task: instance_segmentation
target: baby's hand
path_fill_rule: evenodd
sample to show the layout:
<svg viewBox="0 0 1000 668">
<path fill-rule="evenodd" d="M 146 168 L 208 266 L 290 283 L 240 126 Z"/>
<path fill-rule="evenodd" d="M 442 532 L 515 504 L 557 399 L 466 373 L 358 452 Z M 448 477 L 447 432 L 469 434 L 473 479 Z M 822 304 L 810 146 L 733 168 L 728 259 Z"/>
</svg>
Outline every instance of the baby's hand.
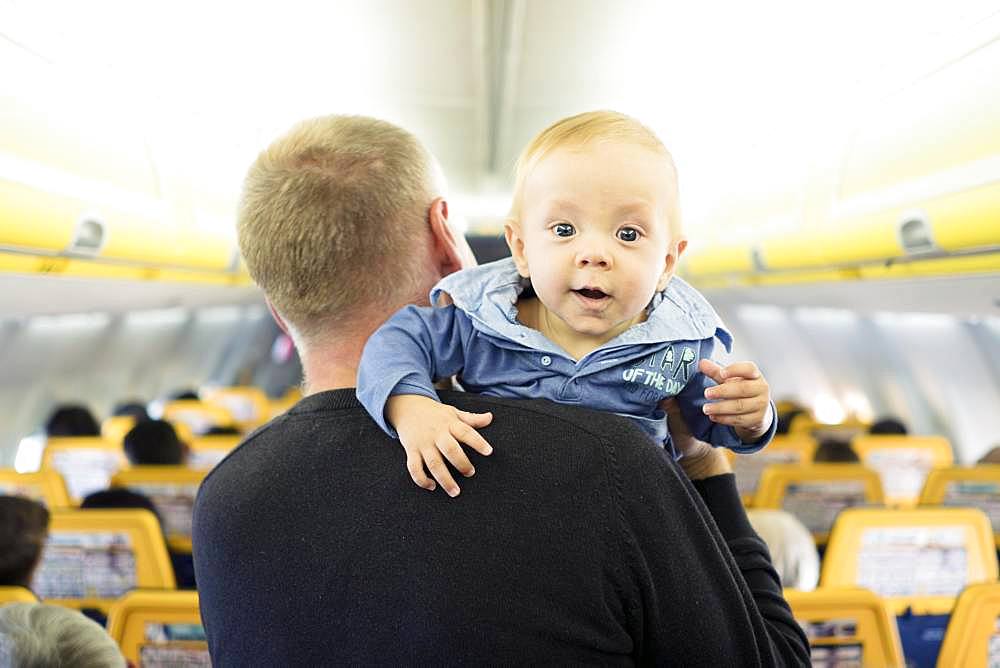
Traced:
<svg viewBox="0 0 1000 668">
<path fill-rule="evenodd" d="M 386 407 L 386 419 L 397 431 L 407 456 L 407 467 L 412 479 L 417 485 L 429 490 L 436 490 L 436 483 L 426 475 L 425 466 L 451 497 L 457 496 L 460 491 L 441 455 L 466 477 L 474 476 L 475 470 L 459 443 L 464 443 L 481 454 L 488 455 L 492 453 L 492 447 L 473 427 L 486 427 L 492 420 L 492 413 L 469 413 L 420 395 L 396 395 L 389 398 Z"/>
<path fill-rule="evenodd" d="M 711 421 L 721 424 L 732 426 L 742 441 L 747 443 L 756 441 L 770 429 L 773 418 L 770 400 L 769 387 L 761 372 L 753 362 L 739 362 L 723 367 L 710 360 L 702 359 L 699 363 L 699 370 L 719 384 L 705 390 L 705 398 L 718 401 L 704 405 L 704 411 Z"/>
</svg>

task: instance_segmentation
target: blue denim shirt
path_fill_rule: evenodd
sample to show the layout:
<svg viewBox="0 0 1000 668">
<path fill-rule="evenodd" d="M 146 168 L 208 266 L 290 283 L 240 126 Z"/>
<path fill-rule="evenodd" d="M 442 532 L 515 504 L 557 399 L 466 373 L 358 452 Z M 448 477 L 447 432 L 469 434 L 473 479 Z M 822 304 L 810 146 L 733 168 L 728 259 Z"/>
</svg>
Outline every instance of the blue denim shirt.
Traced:
<svg viewBox="0 0 1000 668">
<path fill-rule="evenodd" d="M 753 443 L 743 443 L 731 427 L 711 422 L 703 412 L 704 390 L 716 383 L 698 371 L 698 360 L 711 357 L 716 337 L 730 351 L 733 339 L 710 304 L 691 285 L 676 277 L 650 302 L 645 320 L 576 361 L 557 344 L 517 320 L 516 300 L 529 283 L 519 275 L 511 258 L 448 275 L 431 292 L 431 303 L 437 303 L 442 292 L 449 294 L 454 304 L 441 307 L 406 306 L 395 314 L 369 338 L 363 352 L 358 374 L 357 397 L 380 426 L 392 437 L 398 436 L 384 418 L 384 407 L 390 395 L 415 394 L 437 399 L 432 380 L 459 374 L 461 385 L 468 391 L 506 398 L 542 398 L 620 414 L 636 421 L 657 443 L 671 449 L 664 413 L 658 406 L 661 400 L 674 396 L 694 437 L 744 454 L 762 449 L 774 436 L 776 421 L 762 438 Z"/>
</svg>

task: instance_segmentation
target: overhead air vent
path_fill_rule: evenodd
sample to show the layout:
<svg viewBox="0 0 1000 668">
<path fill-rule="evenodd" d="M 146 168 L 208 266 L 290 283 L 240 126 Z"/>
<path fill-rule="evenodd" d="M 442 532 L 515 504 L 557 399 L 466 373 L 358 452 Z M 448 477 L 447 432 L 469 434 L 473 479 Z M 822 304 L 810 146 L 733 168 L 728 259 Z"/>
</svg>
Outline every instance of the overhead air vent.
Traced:
<svg viewBox="0 0 1000 668">
<path fill-rule="evenodd" d="M 902 217 L 899 224 L 898 231 L 900 242 L 905 252 L 909 255 L 921 255 L 935 252 L 939 249 L 934 242 L 929 222 L 923 212 L 910 212 Z"/>
<path fill-rule="evenodd" d="M 105 224 L 96 216 L 88 214 L 82 217 L 75 228 L 71 242 L 66 249 L 66 253 L 91 256 L 96 255 L 104 245 L 107 239 Z"/>
</svg>

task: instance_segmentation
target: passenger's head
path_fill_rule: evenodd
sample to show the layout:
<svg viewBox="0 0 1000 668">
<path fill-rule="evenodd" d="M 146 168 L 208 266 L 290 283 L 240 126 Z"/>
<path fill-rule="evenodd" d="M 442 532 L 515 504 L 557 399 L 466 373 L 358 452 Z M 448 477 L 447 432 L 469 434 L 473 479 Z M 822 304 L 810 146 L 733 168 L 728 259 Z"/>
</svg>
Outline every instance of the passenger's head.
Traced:
<svg viewBox="0 0 1000 668">
<path fill-rule="evenodd" d="M 65 404 L 56 407 L 51 414 L 46 423 L 46 436 L 53 437 L 96 436 L 100 436 L 100 427 L 90 410 L 81 405 Z"/>
<path fill-rule="evenodd" d="M 984 454 L 977 462 L 979 464 L 1000 464 L 1000 445 L 994 447 Z"/>
<path fill-rule="evenodd" d="M 55 667 L 68 666 L 83 668 L 114 668 L 126 666 L 126 662 L 115 642 L 100 625 L 76 611 L 57 606 L 40 603 L 13 603 L 0 607 L 0 665 L 7 666 Z"/>
<path fill-rule="evenodd" d="M 14 586 L 29 587 L 35 570 L 40 560 L 45 545 L 48 532 L 49 511 L 41 504 L 23 497 L 7 496 L 0 496 L 0 586 Z"/>
<path fill-rule="evenodd" d="M 169 422 L 162 420 L 148 420 L 137 424 L 124 436 L 124 449 L 126 457 L 132 465 L 171 465 L 175 466 L 184 465 L 186 458 L 186 447 L 179 439 L 174 428 Z"/>
<path fill-rule="evenodd" d="M 80 509 L 106 509 L 110 510 L 129 509 L 142 509 L 150 511 L 156 517 L 162 528 L 162 518 L 157 509 L 149 497 L 126 488 L 116 487 L 92 493 L 84 497 L 80 505 Z"/>
<path fill-rule="evenodd" d="M 542 304 L 573 332 L 606 341 L 642 319 L 654 293 L 664 289 L 675 271 L 677 259 L 687 244 L 681 234 L 676 172 L 672 157 L 658 137 L 635 119 L 612 111 L 595 111 L 566 118 L 545 129 L 529 143 L 518 160 L 512 208 L 504 231 L 521 276 L 531 279 L 532 288 Z M 585 309 L 602 311 L 600 322 L 588 315 L 578 316 L 581 296 Z"/>
<path fill-rule="evenodd" d="M 884 417 L 874 422 L 869 428 L 869 434 L 876 435 L 905 435 L 909 432 L 902 421 L 894 417 Z"/>
<path fill-rule="evenodd" d="M 112 411 L 112 416 L 127 416 L 135 418 L 136 422 L 140 422 L 150 419 L 145 403 L 133 400 L 117 403 Z"/>
<path fill-rule="evenodd" d="M 860 462 L 860 458 L 848 442 L 839 439 L 827 438 L 820 441 L 814 454 L 813 461 L 817 463 L 855 463 Z"/>
<path fill-rule="evenodd" d="M 819 557 L 811 532 L 793 515 L 783 510 L 757 509 L 749 509 L 747 514 L 755 530 L 768 546 L 774 567 L 780 578 L 783 587 L 809 591 L 815 589 L 819 576 Z"/>
<path fill-rule="evenodd" d="M 374 318 L 379 325 L 396 307 L 413 302 L 427 303 L 429 289 L 443 276 L 469 262 L 472 253 L 461 237 L 450 240 L 465 256 L 443 257 L 431 228 L 436 224 L 449 236 L 443 178 L 433 158 L 413 135 L 387 122 L 365 117 L 336 115 L 311 119 L 300 123 L 262 152 L 247 173 L 238 213 L 239 244 L 249 272 L 299 343 L 366 326 Z"/>
</svg>

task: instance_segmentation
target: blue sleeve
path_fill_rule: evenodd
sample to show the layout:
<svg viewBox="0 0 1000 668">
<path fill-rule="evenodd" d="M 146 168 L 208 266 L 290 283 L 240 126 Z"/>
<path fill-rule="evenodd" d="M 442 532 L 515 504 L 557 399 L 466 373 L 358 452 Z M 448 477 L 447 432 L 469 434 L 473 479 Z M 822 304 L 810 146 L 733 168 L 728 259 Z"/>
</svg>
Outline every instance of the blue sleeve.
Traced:
<svg viewBox="0 0 1000 668">
<path fill-rule="evenodd" d="M 704 394 L 706 389 L 717 384 L 712 379 L 697 370 L 677 397 L 679 408 L 692 435 L 717 447 L 725 447 L 740 454 L 749 454 L 762 449 L 773 439 L 777 428 L 776 411 L 772 401 L 772 419 L 769 431 L 753 443 L 743 443 L 733 427 L 712 422 L 703 412 L 703 406 L 708 402 Z M 700 342 L 699 359 L 710 359 L 714 346 L 713 339 L 706 339 Z"/>
<path fill-rule="evenodd" d="M 439 400 L 432 381 L 456 374 L 464 367 L 465 346 L 472 333 L 472 324 L 463 312 L 450 305 L 442 308 L 409 306 L 398 311 L 369 338 L 363 350 L 357 377 L 357 397 L 367 411 L 383 430 L 393 438 L 398 438 L 396 431 L 385 421 L 384 410 L 388 397 L 399 394 L 416 394 Z"/>
</svg>

